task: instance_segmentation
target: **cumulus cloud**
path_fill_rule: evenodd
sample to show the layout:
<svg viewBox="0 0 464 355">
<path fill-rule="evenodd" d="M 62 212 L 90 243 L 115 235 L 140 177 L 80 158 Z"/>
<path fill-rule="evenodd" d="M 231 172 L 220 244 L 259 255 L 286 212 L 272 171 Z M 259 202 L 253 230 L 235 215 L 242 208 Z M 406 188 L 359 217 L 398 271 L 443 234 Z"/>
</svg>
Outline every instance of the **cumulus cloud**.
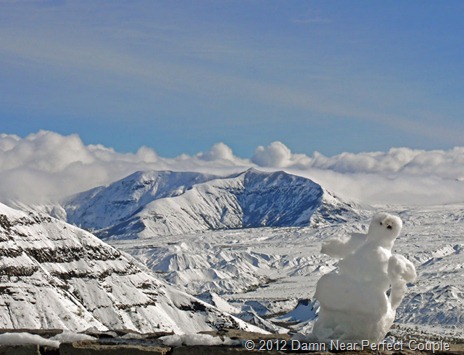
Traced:
<svg viewBox="0 0 464 355">
<path fill-rule="evenodd" d="M 393 148 L 386 152 L 344 153 L 331 157 L 327 157 L 317 152 L 303 163 L 304 167 L 333 170 L 342 173 L 405 173 L 419 175 L 430 174 L 445 177 L 455 177 L 459 175 L 463 176 L 464 152 L 464 148 L 460 147 L 445 151 L 431 150 L 433 151 L 416 150 L 408 148 Z"/>
<path fill-rule="evenodd" d="M 285 169 L 295 174 L 310 178 L 321 185 L 328 190 L 334 192 L 344 198 L 375 205 L 380 204 L 423 205 L 430 205 L 456 203 L 464 203 L 464 181 L 434 176 L 415 174 L 398 173 L 394 174 L 372 173 L 341 173 L 330 170 L 312 169 Z"/>
<path fill-rule="evenodd" d="M 245 161 L 235 157 L 229 147 L 222 143 L 215 144 L 209 152 L 201 153 L 194 157 L 183 155 L 173 159 L 162 158 L 151 148 L 143 146 L 135 153 L 121 153 L 100 144 L 94 145 L 85 145 L 77 134 L 64 136 L 51 131 L 40 131 L 23 138 L 14 135 L 0 134 L 0 201 L 18 200 L 31 203 L 58 199 L 96 186 L 105 185 L 139 170 L 175 170 L 204 171 L 218 174 L 234 172 L 246 168 Z"/>
<path fill-rule="evenodd" d="M 212 161 L 223 160 L 233 162 L 237 160 L 238 158 L 234 156 L 232 149 L 224 143 L 220 142 L 213 145 L 209 151 L 204 153 L 199 153 L 198 156 L 201 159 L 207 161 Z"/>
<path fill-rule="evenodd" d="M 257 147 L 251 161 L 259 166 L 266 167 L 275 167 L 277 168 L 289 166 L 292 162 L 291 160 L 292 154 L 289 148 L 281 142 L 275 141 L 266 147 L 262 146 Z"/>
<path fill-rule="evenodd" d="M 77 134 L 65 136 L 49 131 L 41 131 L 22 138 L 14 135 L 0 134 L 0 201 L 19 200 L 26 202 L 41 202 L 60 198 L 101 185 L 105 185 L 139 170 L 159 170 L 198 171 L 221 175 L 229 174 L 253 167 L 269 170 L 281 169 L 313 179 L 327 189 L 345 198 L 373 204 L 433 204 L 463 202 L 464 190 L 464 147 L 459 147 L 449 150 L 424 151 L 407 148 L 393 148 L 386 152 L 344 153 L 330 157 L 317 152 L 310 156 L 293 153 L 283 142 L 274 142 L 267 146 L 259 146 L 250 160 L 236 157 L 231 148 L 223 143 L 214 144 L 210 150 L 191 156 L 184 154 L 172 159 L 160 157 L 152 148 L 143 146 L 135 153 L 121 153 L 99 144 L 86 146 Z"/>
<path fill-rule="evenodd" d="M 273 142 L 267 147 L 259 146 L 250 160 L 257 165 L 264 167 L 277 167 L 305 169 L 315 169 L 328 170 L 344 174 L 357 174 L 361 173 L 374 174 L 383 174 L 396 173 L 418 175 L 433 175 L 451 178 L 464 178 L 464 147 L 456 147 L 448 151 L 440 150 L 433 150 L 429 151 L 406 148 L 393 148 L 386 152 L 370 152 L 352 153 L 346 152 L 330 157 L 325 156 L 317 151 L 311 156 L 292 153 L 289 148 L 280 142 Z"/>
<path fill-rule="evenodd" d="M 0 134 L 0 150 L 1 152 L 5 152 L 13 148 L 17 143 L 20 139 L 21 138 L 15 135 L 2 134 L 4 133 Z"/>
<path fill-rule="evenodd" d="M 30 135 L 22 140 L 17 140 L 13 143 L 14 136 L 7 136 L 5 140 L 9 143 L 4 145 L 7 146 L 0 158 L 2 169 L 14 169 L 23 166 L 40 171 L 56 172 L 61 170 L 70 164 L 77 162 L 88 164 L 93 162 L 93 158 L 85 148 L 78 135 L 72 135 L 65 137 L 53 132 L 41 131 L 39 133 Z"/>
</svg>

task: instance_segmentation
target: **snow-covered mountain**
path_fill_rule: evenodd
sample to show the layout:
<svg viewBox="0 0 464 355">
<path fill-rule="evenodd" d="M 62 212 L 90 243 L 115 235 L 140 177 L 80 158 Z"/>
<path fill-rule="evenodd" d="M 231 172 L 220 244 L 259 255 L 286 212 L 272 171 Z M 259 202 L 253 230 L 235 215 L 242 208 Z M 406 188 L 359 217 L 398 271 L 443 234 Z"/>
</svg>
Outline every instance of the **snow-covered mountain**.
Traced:
<svg viewBox="0 0 464 355">
<path fill-rule="evenodd" d="M 273 227 L 304 226 L 315 223 L 343 221 L 357 213 L 352 206 L 338 199 L 324 190 L 321 186 L 308 179 L 280 171 L 271 173 L 250 169 L 244 172 L 225 177 L 221 177 L 199 173 L 160 171 L 137 172 L 106 187 L 100 187 L 78 194 L 67 199 L 62 204 L 67 216 L 67 221 L 93 232 L 102 239 L 122 239 L 145 238 L 157 235 L 170 235 L 210 230 L 246 228 L 269 226 Z"/>
<path fill-rule="evenodd" d="M 131 329 L 141 332 L 170 331 L 178 333 L 188 333 L 227 327 L 256 331 L 261 330 L 176 289 L 155 277 L 150 271 L 132 257 L 109 246 L 90 233 L 61 221 L 39 213 L 25 213 L 0 204 L 0 328 L 18 328 L 45 329 L 56 328 L 80 331 L 90 328 L 103 329 Z"/>
</svg>

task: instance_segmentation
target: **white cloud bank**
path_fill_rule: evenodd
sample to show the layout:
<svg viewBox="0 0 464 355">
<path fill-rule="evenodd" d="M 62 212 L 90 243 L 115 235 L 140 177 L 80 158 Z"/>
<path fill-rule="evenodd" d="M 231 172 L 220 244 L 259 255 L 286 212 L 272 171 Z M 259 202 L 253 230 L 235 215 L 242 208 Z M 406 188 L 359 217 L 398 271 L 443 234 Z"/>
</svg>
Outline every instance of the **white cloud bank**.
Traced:
<svg viewBox="0 0 464 355">
<path fill-rule="evenodd" d="M 295 154 L 281 142 L 274 142 L 266 147 L 260 145 L 250 159 L 242 159 L 235 156 L 231 148 L 223 143 L 217 143 L 207 152 L 202 152 L 192 156 L 184 155 L 171 159 L 160 157 L 152 148 L 142 147 L 135 153 L 120 153 L 111 148 L 100 145 L 84 145 L 78 135 L 63 136 L 49 131 L 41 131 L 23 138 L 13 135 L 0 134 L 0 201 L 19 200 L 26 202 L 35 202 L 56 199 L 100 185 L 104 185 L 128 175 L 135 171 L 148 169 L 201 171 L 218 174 L 228 174 L 254 166 L 269 170 L 280 169 L 311 178 L 326 188 L 344 197 L 375 204 L 389 203 L 396 204 L 435 204 L 464 202 L 464 146 L 445 151 L 441 150 L 428 151 L 405 148 L 393 148 L 387 152 L 343 153 L 329 158 L 317 152 L 311 156 Z"/>
</svg>

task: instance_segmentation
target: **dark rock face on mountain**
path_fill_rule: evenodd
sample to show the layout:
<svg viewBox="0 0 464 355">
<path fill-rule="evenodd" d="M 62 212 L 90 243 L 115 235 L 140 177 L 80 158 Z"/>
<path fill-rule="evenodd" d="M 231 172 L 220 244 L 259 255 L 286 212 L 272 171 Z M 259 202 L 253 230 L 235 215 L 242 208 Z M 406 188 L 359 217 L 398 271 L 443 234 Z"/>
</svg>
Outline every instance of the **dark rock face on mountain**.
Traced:
<svg viewBox="0 0 464 355">
<path fill-rule="evenodd" d="M 320 205 L 322 200 L 323 192 L 322 188 L 311 180 L 282 172 L 268 173 L 264 173 L 254 170 L 250 170 L 238 176 L 239 181 L 243 182 L 235 193 L 243 215 L 242 222 L 242 227 L 252 227 L 271 226 L 275 227 L 298 226 L 308 225 L 310 216 Z"/>
<path fill-rule="evenodd" d="M 220 177 L 198 173 L 162 172 L 138 172 L 107 187 L 100 187 L 68 198 L 63 204 L 69 222 L 95 232 L 99 238 L 124 239 L 186 233 L 208 230 L 264 227 L 292 227 L 309 225 L 318 211 L 318 222 L 325 220 L 335 221 L 344 213 L 354 213 L 351 207 L 325 192 L 321 186 L 306 178 L 289 174 L 281 171 L 270 173 L 250 169 L 244 172 L 226 177 Z M 337 205 L 332 215 L 330 211 L 332 205 Z"/>
<path fill-rule="evenodd" d="M 106 244 L 88 232 L 45 215 L 21 212 L 0 204 L 0 328 L 61 329 L 80 331 L 91 328 L 100 330 L 117 329 L 130 329 L 140 332 L 194 332 L 217 329 L 226 326 L 242 329 L 257 329 L 193 297 L 181 292 L 159 280 L 147 269 L 131 257 Z"/>
</svg>

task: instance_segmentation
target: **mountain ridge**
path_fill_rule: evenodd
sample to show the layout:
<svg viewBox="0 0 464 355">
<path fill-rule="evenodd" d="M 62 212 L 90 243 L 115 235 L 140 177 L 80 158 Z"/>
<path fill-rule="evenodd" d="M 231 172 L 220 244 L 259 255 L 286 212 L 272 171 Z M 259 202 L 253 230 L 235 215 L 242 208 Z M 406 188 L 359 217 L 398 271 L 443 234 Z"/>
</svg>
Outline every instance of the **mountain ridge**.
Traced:
<svg viewBox="0 0 464 355">
<path fill-rule="evenodd" d="M 245 171 L 222 177 L 214 175 L 188 172 L 156 171 L 136 172 L 105 187 L 98 187 L 67 198 L 63 201 L 62 206 L 66 212 L 68 222 L 92 231 L 102 239 L 129 239 L 159 235 L 179 234 L 209 230 L 264 227 L 305 226 L 317 221 L 318 223 L 344 221 L 343 214 L 357 215 L 356 208 L 332 195 L 310 179 L 280 171 L 272 172 L 264 172 L 252 168 Z M 338 206 L 332 210 L 330 206 Z"/>
</svg>

